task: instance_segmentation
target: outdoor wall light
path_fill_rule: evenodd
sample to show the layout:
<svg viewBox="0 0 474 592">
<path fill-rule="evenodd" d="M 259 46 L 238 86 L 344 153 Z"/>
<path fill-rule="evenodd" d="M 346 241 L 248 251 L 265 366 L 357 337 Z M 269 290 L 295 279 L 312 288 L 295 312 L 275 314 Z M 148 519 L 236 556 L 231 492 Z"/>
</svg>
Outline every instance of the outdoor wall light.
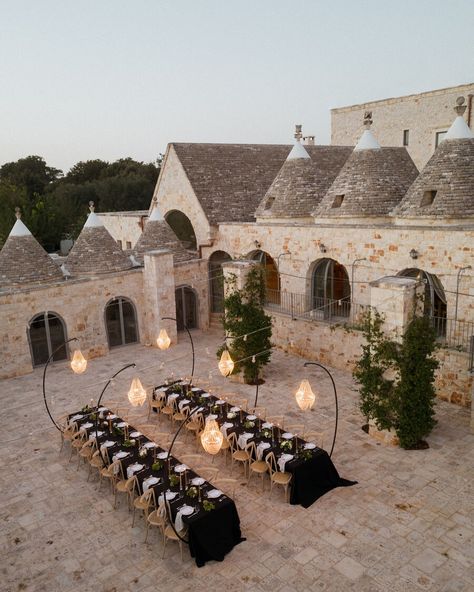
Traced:
<svg viewBox="0 0 474 592">
<path fill-rule="evenodd" d="M 327 247 L 322 243 L 319 244 L 319 249 L 321 253 L 326 253 L 327 251 Z"/>
<path fill-rule="evenodd" d="M 411 249 L 409 253 L 410 257 L 413 259 L 417 259 L 419 255 L 418 251 L 414 249 Z"/>
<path fill-rule="evenodd" d="M 74 350 L 73 357 L 71 361 L 71 368 L 75 374 L 80 374 L 84 373 L 87 367 L 87 361 L 80 350 Z"/>
<path fill-rule="evenodd" d="M 254 244 L 257 249 L 260 249 L 261 248 L 261 244 L 257 239 L 256 241 L 255 239 Z"/>
</svg>

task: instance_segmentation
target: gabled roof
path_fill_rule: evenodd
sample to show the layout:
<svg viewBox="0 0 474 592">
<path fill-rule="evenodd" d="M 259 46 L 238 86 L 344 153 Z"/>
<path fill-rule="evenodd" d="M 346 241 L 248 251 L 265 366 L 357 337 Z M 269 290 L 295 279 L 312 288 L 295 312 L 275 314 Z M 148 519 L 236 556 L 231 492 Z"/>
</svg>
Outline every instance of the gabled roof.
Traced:
<svg viewBox="0 0 474 592">
<path fill-rule="evenodd" d="M 393 215 L 408 218 L 415 217 L 424 218 L 429 217 L 457 218 L 474 217 L 474 135 L 467 125 L 462 116 L 465 110 L 464 97 L 459 97 L 455 110 L 458 114 L 443 140 L 410 188 L 400 205 L 394 210 Z"/>
<path fill-rule="evenodd" d="M 20 287 L 24 284 L 39 283 L 62 280 L 63 275 L 60 269 L 32 235 L 28 229 L 20 219 L 18 212 L 17 219 L 0 253 L 0 288 L 9 287 Z"/>
<path fill-rule="evenodd" d="M 151 251 L 162 249 L 166 249 L 171 251 L 173 255 L 173 262 L 177 263 L 191 260 L 197 258 L 197 254 L 186 250 L 164 218 L 161 214 L 159 209 L 156 203 L 142 233 L 133 250 L 133 253 L 138 263 L 143 264 L 145 253 Z"/>
<path fill-rule="evenodd" d="M 385 216 L 401 201 L 410 185 L 416 177 L 418 173 L 417 169 L 405 148 L 381 148 L 369 129 L 371 122 L 371 113 L 367 113 L 365 117 L 366 130 L 324 197 L 314 211 L 314 216 L 318 218 L 335 217 L 341 218 L 348 217 L 352 218 Z"/>
<path fill-rule="evenodd" d="M 255 210 L 276 176 L 291 149 L 289 145 L 227 144 L 186 143 L 173 143 L 172 145 L 180 161 L 210 224 L 217 224 L 225 222 L 250 222 L 255 220 Z"/>
<path fill-rule="evenodd" d="M 121 271 L 132 268 L 132 262 L 121 249 L 113 238 L 104 226 L 100 217 L 95 214 L 92 201 L 90 207 L 91 211 L 85 224 L 79 236 L 67 257 L 65 265 L 68 271 L 73 275 L 90 275 Z"/>
<path fill-rule="evenodd" d="M 309 217 L 318 204 L 339 172 L 352 151 L 352 147 L 336 146 L 303 146 L 297 142 L 284 163 L 256 211 L 256 215 L 262 217 Z M 296 158 L 292 155 L 298 145 L 308 156 Z"/>
</svg>

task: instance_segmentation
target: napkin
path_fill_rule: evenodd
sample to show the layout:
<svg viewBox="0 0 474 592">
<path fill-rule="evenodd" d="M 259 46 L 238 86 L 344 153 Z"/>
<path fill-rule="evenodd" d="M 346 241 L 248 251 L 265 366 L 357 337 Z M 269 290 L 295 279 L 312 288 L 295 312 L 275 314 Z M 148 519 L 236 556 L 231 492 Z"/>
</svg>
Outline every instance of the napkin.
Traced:
<svg viewBox="0 0 474 592">
<path fill-rule="evenodd" d="M 244 433 L 240 435 L 237 442 L 239 447 L 242 449 L 245 449 L 247 442 L 250 438 L 254 437 L 254 433 L 250 433 L 244 432 Z"/>
<path fill-rule="evenodd" d="M 174 471 L 178 473 L 181 473 L 189 469 L 189 467 L 185 464 L 179 464 L 174 467 Z"/>
<path fill-rule="evenodd" d="M 105 452 L 106 448 L 107 448 L 111 447 L 115 445 L 115 443 L 116 442 L 107 440 L 100 446 L 100 450 L 103 452 Z"/>
<path fill-rule="evenodd" d="M 178 532 L 182 531 L 185 527 L 182 520 L 182 516 L 185 515 L 190 515 L 194 512 L 194 508 L 190 506 L 184 505 L 178 510 L 175 521 L 175 527 Z"/>
<path fill-rule="evenodd" d="M 178 406 L 180 411 L 191 402 L 189 399 L 183 399 L 183 400 L 179 402 Z"/>
<path fill-rule="evenodd" d="M 263 459 L 264 450 L 270 448 L 270 443 L 266 442 L 260 442 L 257 447 L 257 460 L 260 461 Z"/>
<path fill-rule="evenodd" d="M 222 434 L 227 438 L 227 431 L 228 429 L 233 427 L 233 423 L 228 422 L 224 422 L 226 423 L 222 424 L 221 429 Z"/>
<path fill-rule="evenodd" d="M 180 396 L 178 393 L 173 393 L 169 395 L 168 394 L 167 400 L 167 404 L 170 405 L 172 401 Z"/>
<path fill-rule="evenodd" d="M 167 490 L 166 493 L 166 499 L 169 501 L 173 500 L 176 497 L 177 493 L 170 490 Z M 161 505 L 164 501 L 164 495 L 162 494 L 161 493 L 158 499 L 158 505 Z"/>
<path fill-rule="evenodd" d="M 285 472 L 285 469 L 286 463 L 294 458 L 295 457 L 291 454 L 283 453 L 280 457 L 277 462 L 280 470 L 281 472 Z"/>
<path fill-rule="evenodd" d="M 134 463 L 127 468 L 127 477 L 130 478 L 134 475 L 133 474 L 139 471 L 143 468 L 144 465 L 138 463 Z"/>
<path fill-rule="evenodd" d="M 167 458 L 168 456 L 168 452 L 161 452 L 156 455 L 156 456 L 158 459 L 163 460 Z"/>
<path fill-rule="evenodd" d="M 143 488 L 143 492 L 147 491 L 150 487 L 159 483 L 160 479 L 154 476 L 149 477 L 143 481 L 142 488 Z"/>
<path fill-rule="evenodd" d="M 226 403 L 226 401 L 221 399 L 217 400 L 215 402 L 216 405 L 222 405 Z"/>
</svg>

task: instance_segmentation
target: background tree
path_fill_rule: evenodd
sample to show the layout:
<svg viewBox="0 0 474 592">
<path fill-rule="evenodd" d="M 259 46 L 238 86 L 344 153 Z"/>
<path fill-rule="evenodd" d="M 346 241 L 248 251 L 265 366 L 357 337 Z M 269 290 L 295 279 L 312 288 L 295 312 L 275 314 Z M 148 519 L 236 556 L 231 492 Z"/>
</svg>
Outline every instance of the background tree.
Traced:
<svg viewBox="0 0 474 592">
<path fill-rule="evenodd" d="M 271 317 L 265 313 L 263 306 L 265 299 L 265 278 L 263 266 L 256 266 L 248 274 L 244 288 L 240 290 L 234 289 L 224 300 L 224 307 L 223 326 L 227 336 L 232 337 L 241 337 L 237 339 L 230 339 L 227 344 L 227 348 L 235 364 L 233 374 L 243 372 L 245 381 L 254 385 L 259 378 L 261 368 L 270 362 L 271 354 L 271 338 L 272 332 Z M 218 349 L 217 355 L 219 359 L 225 346 Z M 241 336 L 249 334 L 245 341 Z M 229 282 L 235 282 L 235 279 L 230 279 Z"/>
</svg>

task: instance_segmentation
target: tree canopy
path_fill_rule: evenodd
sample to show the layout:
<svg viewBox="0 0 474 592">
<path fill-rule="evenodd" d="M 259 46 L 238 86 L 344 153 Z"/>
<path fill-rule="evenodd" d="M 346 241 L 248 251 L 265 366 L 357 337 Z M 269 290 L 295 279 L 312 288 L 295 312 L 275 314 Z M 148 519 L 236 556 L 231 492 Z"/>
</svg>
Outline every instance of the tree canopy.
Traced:
<svg viewBox="0 0 474 592">
<path fill-rule="evenodd" d="M 154 163 L 144 163 L 128 158 L 123 158 L 111 163 L 97 159 L 77 162 L 65 175 L 61 170 L 49 166 L 41 156 L 28 156 L 17 161 L 3 164 L 0 168 L 0 248 L 6 239 L 15 221 L 15 207 L 19 206 L 26 224 L 33 234 L 48 251 L 57 250 L 62 238 L 71 237 L 76 238 L 86 219 L 89 201 L 95 201 L 96 211 L 119 211 L 148 209 L 161 165 L 161 154 Z"/>
</svg>

